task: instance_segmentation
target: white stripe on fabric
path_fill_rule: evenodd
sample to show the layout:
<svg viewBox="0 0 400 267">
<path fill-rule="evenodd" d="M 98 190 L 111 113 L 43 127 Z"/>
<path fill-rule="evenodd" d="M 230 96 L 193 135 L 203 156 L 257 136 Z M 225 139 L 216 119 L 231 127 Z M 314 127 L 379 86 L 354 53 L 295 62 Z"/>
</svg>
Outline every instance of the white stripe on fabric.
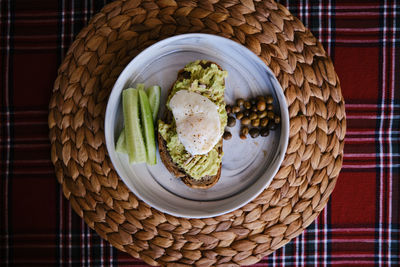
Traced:
<svg viewBox="0 0 400 267">
<path fill-rule="evenodd" d="M 60 194 L 59 198 L 60 198 L 59 204 L 60 202 L 59 211 L 59 237 L 60 242 L 59 244 L 60 266 L 64 266 L 64 262 L 63 261 L 64 257 L 63 253 L 64 245 L 64 236 L 63 232 L 64 226 L 64 207 L 65 203 L 64 202 L 63 191 L 61 186 L 59 186 L 60 190 Z M 63 60 L 65 53 L 65 4 L 65 0 L 62 0 L 61 5 L 62 3 L 61 9 L 62 7 L 61 16 L 61 42 L 60 57 L 61 61 Z M 71 252 L 69 255 L 69 259 L 71 260 Z"/>
<path fill-rule="evenodd" d="M 340 244 L 341 243 L 348 243 L 352 244 L 359 243 L 375 243 L 375 241 L 374 237 L 371 232 L 371 236 L 369 239 L 365 238 L 355 238 L 357 239 L 352 238 L 348 239 L 347 237 L 340 238 L 336 238 L 330 239 L 330 241 L 328 242 Z M 309 239 L 311 240 L 306 241 L 306 243 L 310 243 L 313 244 L 320 243 L 313 240 Z M 344 254 L 346 255 L 350 255 L 347 257 L 354 257 L 355 255 L 359 255 L 358 253 L 356 254 L 351 254 L 349 251 L 349 254 Z M 292 256 L 288 255 L 287 257 L 288 259 L 295 256 Z M 335 257 L 339 257 L 338 254 L 334 253 Z M 387 238 L 383 240 L 386 242 L 388 242 Z M 393 243 L 398 242 L 396 241 L 390 241 Z M 372 251 L 370 255 L 374 255 Z M 280 256 L 277 256 L 278 259 L 280 259 Z M 400 257 L 400 256 L 396 256 L 392 255 L 395 257 Z M 319 259 L 322 256 L 318 256 Z"/>
<path fill-rule="evenodd" d="M 9 219 L 8 214 L 9 210 L 8 206 L 9 204 L 8 197 L 9 178 L 10 164 L 11 142 L 10 110 L 9 97 L 9 71 L 10 59 L 9 55 L 10 51 L 10 45 L 11 23 L 11 0 L 7 0 L 7 13 L 6 22 L 7 26 L 6 39 L 6 56 L 5 89 L 5 94 L 6 116 L 7 131 L 6 146 L 6 159 L 5 182 L 5 190 L 4 194 L 5 202 L 5 214 L 4 218 L 5 222 L 5 266 L 9 266 L 9 246 L 10 248 L 9 239 L 9 226 L 8 221 Z"/>
<path fill-rule="evenodd" d="M 343 164 L 342 167 L 342 169 L 374 169 L 378 168 L 382 169 L 389 168 L 389 164 L 379 164 L 361 165 L 357 165 Z M 400 164 L 394 164 L 393 163 L 392 168 L 399 168 L 400 166 Z"/>
<path fill-rule="evenodd" d="M 309 5 L 309 1 L 307 0 L 305 0 L 305 16 L 306 26 L 308 27 L 310 24 L 310 19 L 309 8 L 310 10 Z"/>
<path fill-rule="evenodd" d="M 333 238 L 328 241 L 336 244 L 345 244 L 350 243 L 348 244 L 365 243 L 376 243 L 374 238 L 371 234 L 371 238 L 348 238 L 346 235 L 341 238 Z M 34 248 L 52 248 L 55 246 L 52 244 L 39 244 L 31 243 L 33 244 L 18 243 L 13 246 L 13 248 L 21 249 Z M 282 259 L 286 257 L 289 259 L 294 256 L 290 255 L 286 256 L 281 253 L 279 249 L 276 253 L 272 254 L 273 258 L 275 254 L 275 261 L 276 259 L 275 265 L 278 265 L 277 261 Z M 357 253 L 353 254 L 349 253 L 349 254 L 340 255 L 335 253 L 335 257 L 351 257 L 361 255 Z M 314 239 L 304 240 L 304 244 L 314 244 L 314 246 L 319 243 L 319 242 Z M 93 247 L 89 243 L 92 235 L 88 234 L 84 236 L 88 238 L 85 242 L 86 243 L 85 247 Z M 400 258 L 400 255 L 392 255 L 392 258 Z M 85 231 L 90 231 L 90 228 L 86 224 Z M 37 235 L 38 238 L 43 238 L 45 235 Z M 389 243 L 389 240 L 390 239 L 383 239 L 384 242 Z M 390 240 L 392 244 L 397 242 L 397 240 Z M 306 232 L 311 232 L 317 233 L 314 231 L 308 231 L 308 228 Z M 372 251 L 371 254 L 364 254 L 367 255 L 374 255 Z M 90 258 L 85 261 L 90 262 Z M 25 240 L 17 240 L 21 242 Z M 308 258 L 312 258 L 310 254 Z M 283 250 L 286 246 L 282 247 Z M 89 258 L 89 253 L 87 254 Z"/>
<path fill-rule="evenodd" d="M 276 250 L 272 255 L 272 267 L 276 267 L 276 265 L 277 263 L 276 264 L 277 257 L 276 253 L 277 254 Z"/>
<path fill-rule="evenodd" d="M 346 143 L 350 142 L 353 143 L 368 142 L 375 143 L 376 141 L 376 139 L 371 137 L 372 138 L 359 138 L 353 137 L 355 138 L 345 137 L 345 141 Z M 389 142 L 396 141 L 400 139 L 399 137 L 394 137 L 387 141 Z M 381 155 L 384 153 L 377 153 Z"/>
<path fill-rule="evenodd" d="M 392 214 L 392 199 L 393 173 L 392 166 L 393 168 L 392 147 L 392 143 L 389 143 L 389 201 L 388 199 L 389 206 L 388 223 L 389 221 L 388 236 L 389 243 L 388 246 L 388 265 L 391 266 L 391 250 L 392 246 L 391 242 Z M 395 97 L 395 76 L 396 70 L 395 72 L 396 64 L 395 66 L 396 54 L 395 55 L 396 34 L 397 30 L 396 25 L 396 1 L 393 1 L 393 15 L 394 21 L 393 19 L 392 35 L 393 33 L 392 40 L 392 56 L 391 61 L 392 59 L 391 72 L 391 106 L 393 106 Z M 392 136 L 391 132 L 393 127 L 394 109 L 390 107 L 390 113 L 391 115 L 389 121 L 389 140 L 391 140 Z"/>
<path fill-rule="evenodd" d="M 348 108 L 370 108 L 374 109 L 381 108 L 376 104 L 345 104 L 345 107 Z M 385 104 L 386 107 L 395 108 L 399 108 L 400 106 L 400 104 L 396 104 L 392 103 L 389 105 Z"/>
<path fill-rule="evenodd" d="M 69 252 L 68 259 L 69 266 L 72 266 L 72 233 L 71 235 L 72 229 L 72 216 L 71 207 L 72 206 L 68 205 L 68 248 Z"/>
<path fill-rule="evenodd" d="M 316 240 L 314 247 L 314 266 L 317 267 L 319 263 L 318 261 L 319 251 L 319 232 L 325 228 L 319 229 L 320 226 L 319 221 L 320 220 L 319 215 L 315 221 L 315 242 Z M 319 1 L 318 10 L 318 24 L 319 30 L 318 28 L 319 35 L 319 39 L 322 44 L 325 43 L 325 34 L 326 29 L 325 25 L 322 25 L 322 1 Z"/>
<path fill-rule="evenodd" d="M 61 22 L 61 59 L 63 59 L 65 54 L 65 50 L 64 52 L 65 46 L 65 13 L 65 0 L 62 0 L 62 5 Z"/>
<path fill-rule="evenodd" d="M 328 47 L 327 51 L 329 56 L 331 55 L 331 40 L 332 30 L 332 26 L 331 22 L 332 16 L 331 12 L 332 6 L 331 0 L 329 0 L 328 3 L 328 34 L 327 39 L 328 37 L 327 43 L 328 41 Z"/>
<path fill-rule="evenodd" d="M 380 28 L 374 27 L 370 27 L 372 28 L 365 27 L 367 28 L 335 28 L 335 32 L 338 33 L 343 32 L 358 33 L 367 33 L 365 32 L 378 33 L 380 30 Z M 336 18 L 336 13 L 335 16 Z"/>
<path fill-rule="evenodd" d="M 83 25 L 86 26 L 88 22 L 88 0 L 85 0 L 84 5 L 83 20 Z"/>
<path fill-rule="evenodd" d="M 62 191 L 62 187 L 59 185 L 60 190 L 59 199 L 59 230 L 59 264 L 60 262 L 59 266 L 63 266 L 63 247 L 64 249 L 63 238 L 63 205 L 64 199 Z"/>
<path fill-rule="evenodd" d="M 345 11 L 345 12 L 349 10 L 375 10 L 381 8 L 379 7 L 384 7 L 384 5 L 378 6 L 380 5 L 366 5 L 362 6 L 363 3 L 359 3 L 361 4 L 357 6 L 344 5 L 340 5 L 340 3 L 338 3 L 338 4 L 331 8 L 335 10 L 335 11 L 340 10 Z M 315 9 L 315 7 L 311 7 L 311 9 Z M 327 7 L 324 7 L 324 9 L 327 9 Z M 388 5 L 385 6 L 388 7 Z M 398 9 L 400 8 L 398 7 L 397 7 Z M 365 1 L 364 2 L 365 4 Z"/>
<path fill-rule="evenodd" d="M 91 256 L 92 258 L 91 251 L 93 240 L 92 241 L 93 236 L 91 230 L 87 224 L 88 242 L 89 247 L 88 252 L 88 257 L 89 263 L 88 261 L 89 266 L 92 266 L 92 263 Z M 93 15 L 93 7 L 94 5 L 93 0 L 89 0 L 91 1 L 85 1 L 86 5 L 86 11 L 88 12 L 87 19 L 85 22 L 85 27 L 89 22 L 89 21 Z M 98 247 L 94 245 L 95 249 L 98 249 Z M 90 4 L 90 9 L 88 9 L 88 7 Z M 95 259 L 96 261 L 98 260 L 96 259 Z M 100 239 L 102 239 L 101 237 Z"/>
<path fill-rule="evenodd" d="M 101 251 L 100 256 L 100 265 L 103 266 L 104 266 L 104 243 L 103 238 L 100 238 L 100 253 Z"/>
<path fill-rule="evenodd" d="M 324 228 L 324 235 L 323 260 L 323 266 L 327 267 L 328 249 L 328 215 L 327 215 L 329 206 L 326 206 L 323 211 L 324 223 L 323 222 Z M 331 0 L 329 0 L 328 3 L 328 24 L 327 45 L 327 52 L 330 57 L 332 54 L 331 48 L 332 24 L 332 13 L 331 15 L 332 4 Z"/>
<path fill-rule="evenodd" d="M 368 17 L 375 16 L 379 16 L 379 11 L 375 12 L 371 11 L 371 12 L 366 11 L 362 12 L 358 12 L 358 11 L 356 12 L 342 12 L 344 13 L 338 12 L 338 17 L 355 17 L 366 16 L 364 17 L 370 16 Z"/>
<path fill-rule="evenodd" d="M 328 222 L 327 217 L 327 208 L 326 206 L 323 210 L 323 216 L 324 220 L 323 223 L 324 227 L 323 234 L 323 266 L 325 267 L 327 266 L 327 262 L 328 246 L 328 239 L 327 235 L 328 231 L 327 226 Z"/>
<path fill-rule="evenodd" d="M 364 9 L 364 10 L 379 9 L 380 7 L 380 5 L 374 5 L 358 6 L 350 6 L 345 5 L 341 6 L 342 5 L 336 5 L 335 8 L 335 10 L 357 10 Z"/>
<path fill-rule="evenodd" d="M 306 236 L 307 230 L 306 228 L 303 232 L 303 234 L 301 236 L 301 266 L 304 266 L 305 262 L 305 248 Z"/>
<path fill-rule="evenodd" d="M 361 5 L 364 3 L 360 3 L 360 5 L 356 6 L 346 5 L 346 3 L 343 4 L 345 5 L 341 5 L 341 3 L 337 3 L 332 9 L 336 11 L 341 11 L 348 12 L 348 10 L 379 10 L 379 8 L 384 7 L 386 6 L 384 5 L 372 5 L 366 4 L 368 5 Z M 311 7 L 312 10 L 316 9 L 315 7 Z M 324 9 L 324 10 L 328 8 L 326 7 L 322 8 Z M 388 7 L 387 4 L 386 7 Z M 398 7 L 397 7 L 398 9 L 400 8 Z M 364 2 L 365 4 L 365 1 Z"/>
<path fill-rule="evenodd" d="M 329 232 L 336 233 L 340 234 L 340 233 L 344 234 L 363 233 L 373 233 L 375 230 L 375 228 L 357 227 L 359 228 L 333 228 L 329 229 Z M 17 233 L 13 234 L 14 238 L 22 238 L 26 237 L 31 238 L 39 238 L 41 237 L 52 238 L 56 235 L 52 233 L 43 233 L 39 234 L 31 233 Z M 314 233 L 315 231 L 322 232 L 322 230 L 317 230 L 309 227 L 308 232 Z M 400 229 L 392 229 L 392 232 L 397 233 L 395 232 L 400 232 Z"/>
<path fill-rule="evenodd" d="M 365 266 L 373 264 L 374 262 L 373 260 L 367 261 L 369 260 L 346 260 L 348 261 L 342 260 L 337 260 L 332 262 L 332 265 L 336 265 L 347 266 L 354 265 L 359 264 L 357 265 Z"/>
<path fill-rule="evenodd" d="M 355 253 L 353 254 L 334 254 L 335 258 L 369 258 L 373 258 L 375 257 L 374 253 L 367 254 L 365 253 Z M 295 257 L 293 256 L 287 256 L 287 259 L 292 259 Z M 282 257 L 278 256 L 276 257 L 279 259 Z M 308 263 L 311 261 L 309 260 L 305 261 Z M 332 262 L 336 261 L 334 260 L 336 259 L 332 259 Z M 400 256 L 396 256 L 394 257 L 399 258 Z"/>
<path fill-rule="evenodd" d="M 318 265 L 318 244 L 319 240 L 318 236 L 319 226 L 319 219 L 318 216 L 314 222 L 314 237 L 315 241 L 314 248 L 314 266 L 317 267 Z"/>
<path fill-rule="evenodd" d="M 93 265 L 91 263 L 91 256 L 92 240 L 92 235 L 91 230 L 87 224 L 86 226 L 87 239 L 88 251 L 87 257 L 88 261 L 88 266 L 89 266 Z"/>
<path fill-rule="evenodd" d="M 92 0 L 90 0 L 90 15 L 89 19 L 91 19 L 93 15 L 93 11 L 94 13 L 93 9 L 94 5 L 94 1 Z"/>
<path fill-rule="evenodd" d="M 295 241 L 296 247 L 296 254 L 295 261 L 296 267 L 299 266 L 303 266 L 303 240 L 304 230 L 303 233 L 296 238 L 296 243 Z M 307 28 L 308 24 L 307 19 L 304 15 L 304 1 L 302 0 L 300 0 L 299 7 L 299 18 Z M 301 249 L 301 253 L 300 251 Z"/>
<path fill-rule="evenodd" d="M 372 138 L 361 138 L 357 139 L 356 137 L 350 138 L 352 137 L 346 137 L 345 140 L 346 143 L 350 142 L 353 143 L 359 143 L 364 141 L 370 143 L 375 143 L 376 141 L 375 139 L 371 137 Z M 398 141 L 400 138 L 398 137 L 392 137 L 391 139 L 387 138 L 386 142 L 384 143 L 389 143 L 394 141 Z M 376 154 L 382 155 L 385 153 L 378 153 Z M 382 134 L 382 136 L 385 136 L 389 134 L 387 134 Z"/>
<path fill-rule="evenodd" d="M 337 43 L 342 44 L 380 44 L 381 41 L 377 39 L 362 39 L 358 40 L 352 39 L 344 39 L 338 38 L 334 41 Z M 399 41 L 398 39 L 395 41 Z"/>
<path fill-rule="evenodd" d="M 299 242 L 300 236 L 298 236 L 295 241 L 295 265 L 296 267 L 299 266 Z"/>
<path fill-rule="evenodd" d="M 68 23 L 70 24 L 70 31 L 67 36 L 70 37 L 67 39 L 68 45 L 71 45 L 73 40 L 74 22 L 74 7 L 75 1 L 73 0 L 69 2 L 71 3 L 71 9 L 69 13 L 70 13 L 70 18 Z M 73 243 L 72 240 L 72 209 L 71 205 L 68 205 L 69 221 L 69 235 L 70 237 L 69 242 L 70 256 L 69 254 L 70 264 L 72 263 L 71 260 L 73 257 L 74 256 L 72 250 Z"/>
<path fill-rule="evenodd" d="M 322 1 L 319 1 L 318 12 L 318 19 L 319 23 L 318 28 L 319 35 L 319 39 L 321 43 L 324 43 L 323 33 L 322 28 L 323 30 L 322 23 Z"/>
<path fill-rule="evenodd" d="M 400 119 L 400 115 L 391 115 L 393 116 L 387 115 L 383 115 L 379 116 L 373 115 L 347 115 L 346 118 L 349 119 L 373 119 L 371 120 L 378 119 L 382 120 L 389 119 Z M 384 108 L 383 109 L 384 111 Z"/>
<path fill-rule="evenodd" d="M 304 24 L 303 9 L 303 0 L 300 0 L 299 5 L 299 10 L 298 15 L 299 13 L 299 18 Z"/>
<path fill-rule="evenodd" d="M 379 193 L 379 213 L 378 246 L 378 265 L 383 267 L 382 254 L 382 250 L 383 242 L 382 244 L 383 230 L 382 226 L 383 222 L 383 185 L 384 181 L 383 172 L 383 168 L 379 167 L 380 172 Z M 383 78 L 382 85 L 382 89 L 381 112 L 381 117 L 384 118 L 386 89 L 386 39 L 387 33 L 386 26 L 387 28 L 386 22 L 387 10 L 387 0 L 385 0 L 384 3 L 383 37 L 383 47 L 382 80 Z M 380 153 L 384 153 L 384 145 L 382 133 L 383 131 L 383 118 L 380 122 L 379 133 L 379 143 Z M 383 163 L 384 159 L 381 155 L 380 162 Z"/>
<path fill-rule="evenodd" d="M 362 157 L 373 158 L 378 155 L 378 156 L 389 157 L 399 157 L 400 155 L 400 153 L 366 153 L 347 153 L 342 156 L 345 158 Z"/>
<path fill-rule="evenodd" d="M 321 231 L 319 222 L 320 218 L 319 219 L 319 215 L 315 221 L 315 225 L 314 230 L 315 228 L 315 235 L 314 233 L 315 238 L 314 253 L 314 266 L 317 267 L 319 263 L 318 261 L 319 251 L 319 232 Z M 322 1 L 319 1 L 318 10 L 318 19 L 319 23 L 318 27 L 319 37 L 320 42 L 323 43 L 325 42 L 324 33 L 326 30 L 322 22 L 322 9 L 323 11 Z"/>
<path fill-rule="evenodd" d="M 85 229 L 85 224 L 83 219 L 81 219 L 81 225 L 80 242 L 81 258 L 81 262 L 82 266 L 86 266 L 86 255 L 85 251 L 86 245 L 86 241 L 85 234 L 86 236 Z"/>
<path fill-rule="evenodd" d="M 71 16 L 70 20 L 71 26 L 71 31 L 69 35 L 70 37 L 70 44 L 72 44 L 74 38 L 75 24 L 74 26 L 75 20 L 75 1 L 73 0 L 71 2 Z"/>
<path fill-rule="evenodd" d="M 332 228 L 327 230 L 332 233 L 336 233 L 340 234 L 340 233 L 344 234 L 345 233 L 349 234 L 358 233 L 369 233 L 373 234 L 374 233 L 376 229 L 374 228 L 358 227 L 360 228 Z M 391 231 L 396 232 L 400 232 L 400 229 L 394 229 Z"/>
<path fill-rule="evenodd" d="M 112 246 L 108 244 L 110 252 L 109 256 L 110 254 L 110 257 L 109 262 L 110 266 L 114 266 L 114 261 L 113 256 L 114 258 L 113 253 L 113 248 Z"/>
<path fill-rule="evenodd" d="M 375 243 L 375 241 L 374 237 L 370 236 L 372 237 L 369 239 L 362 238 L 352 239 L 354 238 L 349 239 L 345 238 L 341 239 L 335 238 L 336 239 L 331 239 L 330 242 L 335 243 Z M 387 239 L 383 239 L 383 241 L 388 242 L 390 241 Z M 335 254 L 335 258 L 337 255 L 338 254 Z M 396 256 L 399 257 L 400 257 L 400 256 Z M 390 242 L 392 242 L 391 240 Z M 359 255 L 358 253 L 357 255 Z M 372 253 L 371 255 L 373 255 Z"/>
<path fill-rule="evenodd" d="M 371 131 L 365 130 L 367 131 L 348 131 L 347 130 L 346 135 L 375 135 L 376 133 L 376 131 Z M 400 134 L 400 131 L 392 130 L 391 132 L 392 136 L 394 134 Z M 383 134 L 389 135 L 389 133 L 385 133 L 385 131 Z"/>
</svg>

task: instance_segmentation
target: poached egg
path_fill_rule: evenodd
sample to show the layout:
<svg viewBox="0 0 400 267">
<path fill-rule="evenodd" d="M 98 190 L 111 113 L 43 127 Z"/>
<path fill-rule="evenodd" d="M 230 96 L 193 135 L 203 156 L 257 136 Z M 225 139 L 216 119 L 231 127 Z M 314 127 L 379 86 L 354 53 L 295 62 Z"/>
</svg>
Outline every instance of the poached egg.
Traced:
<svg viewBox="0 0 400 267">
<path fill-rule="evenodd" d="M 218 143 L 222 136 L 220 117 L 218 111 L 218 106 L 206 97 L 200 94 L 186 90 L 177 91 L 170 100 L 169 104 L 175 120 L 178 137 L 180 141 L 188 152 L 193 155 L 202 155 L 206 154 Z"/>
</svg>

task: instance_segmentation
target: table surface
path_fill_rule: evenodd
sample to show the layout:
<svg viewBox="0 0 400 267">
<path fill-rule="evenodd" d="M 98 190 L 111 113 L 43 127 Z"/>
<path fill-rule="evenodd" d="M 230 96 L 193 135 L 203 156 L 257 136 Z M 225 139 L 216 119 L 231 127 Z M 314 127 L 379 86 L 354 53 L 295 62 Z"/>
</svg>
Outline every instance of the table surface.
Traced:
<svg viewBox="0 0 400 267">
<path fill-rule="evenodd" d="M 400 18 L 397 14 L 400 8 L 395 1 L 322 1 L 279 1 L 304 23 L 321 42 L 332 59 L 341 82 L 343 94 L 346 102 L 347 132 L 343 167 L 335 189 L 327 206 L 317 219 L 298 237 L 254 266 L 303 266 L 307 265 L 380 266 L 398 266 L 400 262 L 399 192 L 400 86 Z M 61 0 L 13 1 L 0 1 L 0 85 L 1 105 L 0 120 L 0 265 L 38 265 L 42 266 L 67 265 L 127 265 L 146 266 L 143 262 L 113 248 L 86 225 L 72 210 L 68 202 L 63 196 L 56 178 L 50 158 L 50 145 L 47 126 L 48 104 L 58 67 L 74 37 L 105 2 L 92 0 Z"/>
</svg>

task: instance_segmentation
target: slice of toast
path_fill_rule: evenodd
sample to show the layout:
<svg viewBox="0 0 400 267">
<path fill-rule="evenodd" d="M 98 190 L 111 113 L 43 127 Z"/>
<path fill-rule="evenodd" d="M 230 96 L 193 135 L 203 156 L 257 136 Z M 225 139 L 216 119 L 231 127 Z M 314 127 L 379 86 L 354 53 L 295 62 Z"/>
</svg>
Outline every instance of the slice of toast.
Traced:
<svg viewBox="0 0 400 267">
<path fill-rule="evenodd" d="M 222 164 L 220 164 L 217 174 L 213 176 L 205 176 L 200 179 L 194 179 L 189 175 L 173 161 L 167 149 L 166 141 L 163 138 L 159 132 L 158 135 L 158 145 L 159 149 L 160 157 L 162 161 L 168 170 L 177 178 L 181 178 L 184 183 L 188 186 L 192 188 L 201 189 L 206 189 L 210 188 L 215 185 L 218 181 L 221 175 L 221 170 Z M 163 121 L 167 123 L 171 123 L 173 119 L 172 113 L 167 108 L 163 117 Z M 181 69 L 178 74 L 177 81 L 180 81 L 188 77 L 189 73 Z M 200 63 L 203 68 L 205 68 L 212 64 L 216 64 L 220 70 L 222 70 L 220 66 L 213 62 L 208 62 L 205 64 Z M 222 145 L 223 141 L 221 136 L 220 145 L 219 154 L 222 154 Z M 170 94 L 174 85 L 170 89 L 169 94 Z"/>
</svg>

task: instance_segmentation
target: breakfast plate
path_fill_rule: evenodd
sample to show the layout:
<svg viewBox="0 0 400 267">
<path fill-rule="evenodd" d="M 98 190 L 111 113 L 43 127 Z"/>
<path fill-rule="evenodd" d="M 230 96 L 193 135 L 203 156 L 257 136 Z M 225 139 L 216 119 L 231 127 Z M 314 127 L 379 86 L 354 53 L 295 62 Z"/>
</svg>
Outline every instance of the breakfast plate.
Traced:
<svg viewBox="0 0 400 267">
<path fill-rule="evenodd" d="M 239 208 L 257 197 L 270 183 L 277 172 L 284 157 L 288 143 L 289 127 L 288 110 L 282 88 L 270 69 L 253 53 L 245 47 L 231 40 L 219 36 L 204 34 L 184 34 L 165 39 L 147 48 L 132 60 L 120 75 L 114 86 L 108 101 L 105 119 L 105 136 L 108 153 L 115 168 L 122 180 L 135 195 L 151 206 L 163 212 L 177 216 L 191 218 L 203 218 L 221 215 Z M 243 140 L 239 138 L 239 122 L 235 127 L 231 128 L 232 138 L 224 141 L 221 178 L 215 186 L 206 190 L 189 188 L 180 180 L 171 175 L 162 162 L 157 151 L 157 164 L 152 166 L 143 163 L 139 164 L 130 164 L 127 155 L 116 152 L 115 147 L 116 141 L 123 127 L 123 120 L 121 98 L 122 90 L 143 82 L 146 86 L 160 85 L 162 89 L 161 94 L 160 114 L 165 113 L 165 104 L 168 92 L 177 77 L 177 73 L 188 63 L 200 59 L 215 62 L 229 73 L 226 79 L 225 100 L 227 104 L 233 104 L 237 98 L 248 98 L 260 95 L 272 95 L 274 99 L 274 113 L 279 114 L 281 118 L 280 126 L 267 137 L 249 138 Z"/>
</svg>

